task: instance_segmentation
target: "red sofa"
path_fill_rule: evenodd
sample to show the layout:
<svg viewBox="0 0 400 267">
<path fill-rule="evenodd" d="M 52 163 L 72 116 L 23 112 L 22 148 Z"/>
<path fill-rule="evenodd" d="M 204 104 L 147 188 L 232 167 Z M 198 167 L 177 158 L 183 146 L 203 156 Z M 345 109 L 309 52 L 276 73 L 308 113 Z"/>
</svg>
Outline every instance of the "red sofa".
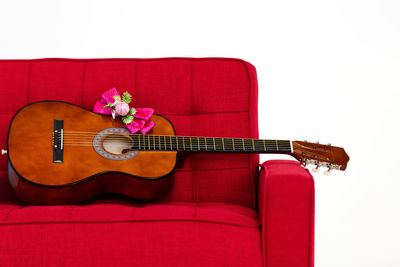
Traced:
<svg viewBox="0 0 400 267">
<path fill-rule="evenodd" d="M 164 199 L 148 203 L 112 196 L 100 197 L 79 205 L 51 206 L 28 206 L 16 199 L 7 181 L 7 156 L 0 156 L 0 266 L 208 266 L 225 266 L 310 267 L 314 265 L 314 184 L 312 176 L 295 161 L 269 161 L 262 164 L 259 172 L 259 155 L 235 154 L 194 154 L 189 157 L 182 168 L 176 171 L 173 191 Z M 92 59 L 86 60 L 66 59 L 0 60 L 0 148 L 5 149 L 9 122 L 16 111 L 28 103 L 41 100 L 61 100 L 91 108 L 101 93 L 114 86 L 133 94 L 135 107 L 153 107 L 157 113 L 164 115 L 174 124 L 177 134 L 184 135 L 243 137 L 258 138 L 257 101 L 258 93 L 255 67 L 246 62 L 236 59 L 210 58 L 166 58 L 162 59 Z"/>
</svg>

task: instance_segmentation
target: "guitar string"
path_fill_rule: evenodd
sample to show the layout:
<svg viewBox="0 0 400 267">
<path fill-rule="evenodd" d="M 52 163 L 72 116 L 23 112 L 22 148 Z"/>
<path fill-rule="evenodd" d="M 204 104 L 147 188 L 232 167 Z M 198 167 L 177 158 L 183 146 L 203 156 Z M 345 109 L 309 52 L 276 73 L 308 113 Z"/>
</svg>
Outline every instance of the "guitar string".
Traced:
<svg viewBox="0 0 400 267">
<path fill-rule="evenodd" d="M 176 136 L 174 135 L 153 135 L 131 134 L 127 135 L 119 133 L 111 133 L 108 139 L 110 140 L 119 141 L 118 144 L 126 144 L 135 145 L 134 140 L 127 140 L 127 136 L 137 136 L 143 141 L 143 149 L 149 148 L 149 150 L 163 150 L 159 148 L 168 144 L 169 147 L 176 146 L 178 150 L 180 145 L 186 147 L 185 138 L 191 138 L 190 142 L 195 142 L 191 144 L 191 150 L 213 150 L 213 146 L 216 151 L 221 148 L 215 149 L 214 145 L 215 141 L 224 141 L 222 139 L 226 140 L 224 143 L 225 151 L 236 151 L 240 150 L 243 151 L 248 150 L 249 152 L 258 150 L 265 151 L 265 147 L 264 144 L 255 143 L 254 144 L 243 144 L 244 140 L 248 141 L 252 140 L 257 141 L 267 142 L 266 146 L 271 146 L 276 145 L 278 150 L 291 149 L 290 146 L 289 140 L 278 140 L 243 138 L 215 137 Z M 72 131 L 65 131 L 64 134 L 65 145 L 93 146 L 92 140 L 99 132 Z M 164 137 L 163 142 L 158 142 L 157 137 Z M 211 139 L 213 144 L 207 144 L 207 141 L 211 142 Z M 217 143 L 216 146 L 220 146 L 222 144 Z M 169 136 L 170 140 L 164 139 Z M 234 145 L 239 147 L 235 150 Z M 135 144 L 139 146 L 139 141 Z M 175 140 L 174 140 L 170 137 L 175 137 Z M 228 140 L 232 142 L 230 145 Z M 176 144 L 171 144 L 172 141 Z M 156 146 L 160 147 L 157 149 Z M 181 143 L 181 141 L 185 142 Z"/>
<path fill-rule="evenodd" d="M 157 140 L 153 135 L 151 139 L 149 135 L 147 139 L 144 137 L 141 141 L 144 147 L 149 146 L 157 146 L 166 145 L 170 146 L 171 144 L 175 146 L 189 146 L 189 144 L 184 144 L 186 140 L 179 140 L 179 136 L 176 140 Z M 232 143 L 228 142 L 224 142 L 223 146 L 226 146 L 227 148 L 232 147 L 232 149 L 235 144 L 239 150 L 243 145 L 245 150 L 251 150 L 251 148 L 255 148 L 259 149 L 264 147 L 264 144 L 256 143 L 255 144 L 243 143 L 244 140 L 240 139 L 233 139 Z M 64 144 L 75 144 L 73 143 L 81 144 L 83 143 L 92 144 L 94 138 L 88 137 L 76 137 L 72 138 L 64 138 Z M 214 146 L 214 141 L 211 145 L 211 143 L 204 139 L 200 139 L 196 140 L 197 138 L 193 140 L 192 147 L 200 147 L 207 148 L 211 147 L 211 151 Z M 111 137 L 107 139 L 109 140 L 116 141 L 120 144 L 124 144 L 139 145 L 139 140 L 128 140 L 125 138 L 117 138 Z M 279 143 L 276 145 L 281 149 L 290 148 L 290 144 L 284 143 L 285 144 Z M 268 146 L 276 146 L 275 141 L 271 141 L 265 145 Z M 218 142 L 215 145 L 219 147 L 223 144 Z"/>
<path fill-rule="evenodd" d="M 269 148 L 265 149 L 260 147 L 255 148 L 255 149 L 247 147 L 243 150 L 242 147 L 236 149 L 232 147 L 227 147 L 223 148 L 219 147 L 214 149 L 213 147 L 208 146 L 206 147 L 201 145 L 199 146 L 195 146 L 190 149 L 182 146 L 177 146 L 173 145 L 172 148 L 169 144 L 166 149 L 163 144 L 161 145 L 148 144 L 139 148 L 137 143 L 136 146 L 131 144 L 133 150 L 148 151 L 188 151 L 217 152 L 269 152 L 290 152 L 292 148 L 286 147 L 288 148 L 282 148 L 280 147 L 277 151 L 274 147 L 273 149 Z M 77 146 L 90 147 L 99 146 L 101 145 L 90 143 L 64 143 L 64 146 Z"/>
<path fill-rule="evenodd" d="M 166 145 L 170 147 L 172 142 L 174 146 L 189 146 L 189 144 L 185 144 L 178 139 L 172 141 L 172 140 L 157 140 L 157 138 L 149 138 L 151 139 L 145 138 L 148 140 L 142 140 L 141 142 L 145 148 L 147 146 L 151 147 L 158 146 L 158 147 Z M 64 138 L 64 144 L 93 144 L 93 139 L 91 138 Z M 118 144 L 122 144 L 139 145 L 139 140 L 126 140 L 126 138 L 118 139 L 110 138 L 107 140 L 112 140 Z M 212 144 L 200 139 L 201 141 L 192 143 L 192 147 L 196 148 L 197 147 L 206 148 L 212 150 L 214 143 Z M 244 145 L 245 150 L 260 149 L 264 148 L 264 144 L 255 143 L 254 145 L 246 143 Z M 237 151 L 243 147 L 243 143 L 240 138 L 237 142 L 233 141 L 237 147 Z M 278 144 L 279 149 L 290 149 L 290 144 Z M 225 141 L 223 146 L 227 148 L 233 148 L 233 144 Z M 223 144 L 218 142 L 214 145 L 219 148 Z M 275 146 L 275 141 L 274 144 L 266 144 L 270 149 L 270 146 Z"/>
<path fill-rule="evenodd" d="M 160 141 L 154 138 L 153 140 L 148 139 L 139 141 L 137 140 L 128 140 L 120 138 L 121 139 L 108 138 L 108 140 L 113 141 L 119 144 L 138 144 L 138 146 L 141 142 L 144 146 L 165 145 L 165 144 L 169 146 L 173 143 L 172 145 L 177 145 L 175 146 L 181 145 L 190 146 L 184 142 L 180 142 L 183 140 L 170 140 Z M 64 138 L 64 144 L 79 143 L 86 143 L 90 144 L 93 143 L 93 139 L 81 138 Z M 253 144 L 244 143 L 240 140 L 237 142 L 233 141 L 236 147 L 240 148 L 244 146 L 246 149 L 255 148 L 261 148 L 265 145 L 257 143 Z M 207 141 L 204 140 L 200 141 L 192 142 L 192 146 L 196 147 L 200 145 L 206 147 L 214 147 L 214 144 L 214 143 L 205 142 Z M 278 144 L 277 146 L 280 148 L 290 148 L 290 144 Z M 233 147 L 233 144 L 227 143 L 225 141 L 223 146 L 229 147 Z M 219 147 L 223 144 L 217 142 L 215 145 Z M 270 143 L 265 146 L 275 146 L 275 141 L 274 144 Z"/>
<path fill-rule="evenodd" d="M 223 139 L 238 141 L 247 140 L 261 141 L 270 142 L 288 142 L 291 140 L 284 140 L 262 139 L 249 138 L 229 137 L 214 137 L 192 136 L 187 136 L 165 135 L 147 135 L 137 134 L 133 135 L 115 134 L 108 134 L 110 135 L 105 135 L 103 136 L 108 136 L 111 138 L 120 138 L 125 139 L 128 137 L 134 137 L 139 136 L 139 138 L 151 138 L 164 137 L 181 139 L 186 138 L 192 138 L 196 139 L 198 138 L 201 140 L 210 139 L 214 139 L 218 140 Z M 64 132 L 63 136 L 65 137 L 76 138 L 93 138 L 97 135 L 73 135 L 65 134 Z"/>
<path fill-rule="evenodd" d="M 186 136 L 178 135 L 180 136 L 174 135 L 153 135 L 133 134 L 113 133 L 108 134 L 111 135 L 116 135 L 135 136 L 157 136 L 168 137 L 187 138 L 220 138 L 231 139 L 235 139 L 242 140 L 240 139 L 255 140 L 262 140 L 274 142 L 277 141 L 291 141 L 289 140 L 278 140 L 266 139 L 250 138 L 230 137 L 215 137 L 195 136 Z M 70 131 L 64 131 L 64 135 L 68 135 L 73 136 L 71 135 L 88 136 L 95 136 L 100 132 L 90 132 Z M 90 133 L 88 134 L 80 134 L 82 133 Z"/>
</svg>

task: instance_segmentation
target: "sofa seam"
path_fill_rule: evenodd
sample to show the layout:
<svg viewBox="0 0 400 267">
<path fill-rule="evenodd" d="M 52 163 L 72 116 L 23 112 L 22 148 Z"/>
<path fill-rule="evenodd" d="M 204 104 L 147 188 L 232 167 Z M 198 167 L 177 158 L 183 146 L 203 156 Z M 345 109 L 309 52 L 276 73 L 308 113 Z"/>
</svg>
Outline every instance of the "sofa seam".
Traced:
<svg viewBox="0 0 400 267">
<path fill-rule="evenodd" d="M 190 120 L 190 135 L 193 136 L 193 91 L 193 87 L 194 82 L 193 75 L 193 61 L 190 61 L 190 115 L 191 113 Z M 191 178 L 192 194 L 192 201 L 196 203 L 198 201 L 195 188 L 194 181 L 195 179 L 193 175 L 193 173 L 191 170 L 190 174 Z M 191 155 L 189 159 L 190 161 L 190 167 L 192 171 L 193 169 L 193 164 Z"/>
<path fill-rule="evenodd" d="M 30 94 L 31 82 L 31 78 L 32 70 L 34 62 L 31 62 L 29 66 L 28 76 L 27 79 L 26 92 L 27 104 L 30 103 Z M 9 113 L 11 114 L 15 114 L 15 112 L 11 112 L 13 113 Z"/>
<path fill-rule="evenodd" d="M 249 69 L 246 63 L 242 62 L 246 70 L 248 82 L 249 82 L 248 93 L 248 105 L 247 112 L 249 127 L 249 135 L 251 139 L 252 137 L 252 132 L 250 118 L 250 108 L 253 90 L 253 84 L 250 75 Z M 248 168 L 250 181 L 251 185 L 252 199 L 252 207 L 255 208 L 256 206 L 255 185 L 255 177 L 254 172 L 251 168 L 251 164 L 252 154 L 248 154 Z"/>
<path fill-rule="evenodd" d="M 187 113 L 161 113 L 161 115 L 168 116 L 193 116 L 204 115 L 219 114 L 223 114 L 228 113 L 226 114 L 237 113 L 248 113 L 248 111 L 246 110 L 240 111 L 225 111 L 207 112 Z M 0 112 L 0 114 L 15 114 L 15 112 Z"/>
<path fill-rule="evenodd" d="M 82 72 L 80 94 L 81 92 L 81 98 L 80 100 L 82 106 L 84 104 L 85 94 L 85 84 L 86 76 L 87 66 L 87 62 L 81 62 L 83 63 L 83 67 Z"/>
<path fill-rule="evenodd" d="M 168 219 L 162 220 L 142 219 L 135 219 L 137 220 L 113 221 L 76 221 L 72 220 L 68 221 L 55 221 L 41 222 L 43 221 L 35 222 L 6 222 L 0 223 L 0 227 L 4 226 L 15 225 L 23 225 L 46 224 L 68 224 L 72 223 L 81 224 L 86 224 L 105 223 L 103 224 L 112 223 L 132 223 L 155 222 L 193 222 L 204 223 L 217 224 L 234 226 L 238 227 L 251 228 L 259 228 L 259 224 L 253 224 L 255 225 L 247 224 L 237 224 L 224 222 L 210 221 L 205 220 L 185 219 Z"/>
<path fill-rule="evenodd" d="M 265 176 L 266 177 L 265 181 L 266 191 L 266 195 L 264 199 L 265 205 L 264 217 L 265 215 L 265 222 L 264 220 L 265 225 L 262 224 L 263 220 L 261 223 L 262 227 L 263 225 L 265 230 L 265 236 L 262 231 L 264 242 L 264 246 L 265 253 L 264 255 L 265 259 L 264 266 L 267 266 L 267 261 L 266 263 L 267 255 L 267 247 L 268 247 L 266 235 L 266 230 L 267 232 L 266 225 L 268 220 L 267 217 L 269 213 L 268 211 L 269 199 L 270 194 L 269 193 L 269 179 L 266 179 L 270 176 L 270 172 L 269 167 L 267 164 L 264 170 L 265 170 L 266 173 Z"/>
</svg>

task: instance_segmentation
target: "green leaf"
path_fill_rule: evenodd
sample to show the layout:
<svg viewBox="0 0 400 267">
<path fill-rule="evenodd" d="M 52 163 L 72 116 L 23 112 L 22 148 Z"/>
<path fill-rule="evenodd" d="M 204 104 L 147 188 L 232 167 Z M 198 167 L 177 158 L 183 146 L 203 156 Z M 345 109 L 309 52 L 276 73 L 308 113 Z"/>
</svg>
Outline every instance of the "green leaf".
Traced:
<svg viewBox="0 0 400 267">
<path fill-rule="evenodd" d="M 112 107 L 112 103 L 108 103 L 108 104 L 103 107 L 105 108 Z"/>
<path fill-rule="evenodd" d="M 123 116 L 122 119 L 122 120 L 124 124 L 128 124 L 132 122 L 133 120 L 133 116 L 131 115 L 125 115 L 127 116 Z"/>
<path fill-rule="evenodd" d="M 135 108 L 131 107 L 133 108 L 130 108 L 129 114 L 132 115 L 133 115 L 137 112 Z"/>
<path fill-rule="evenodd" d="M 115 95 L 114 98 L 115 101 L 119 101 L 120 102 L 121 101 L 121 97 L 119 95 Z"/>
<path fill-rule="evenodd" d="M 132 98 L 131 94 L 129 94 L 126 90 L 123 94 L 122 98 L 123 102 L 127 103 L 128 104 L 131 102 Z"/>
</svg>

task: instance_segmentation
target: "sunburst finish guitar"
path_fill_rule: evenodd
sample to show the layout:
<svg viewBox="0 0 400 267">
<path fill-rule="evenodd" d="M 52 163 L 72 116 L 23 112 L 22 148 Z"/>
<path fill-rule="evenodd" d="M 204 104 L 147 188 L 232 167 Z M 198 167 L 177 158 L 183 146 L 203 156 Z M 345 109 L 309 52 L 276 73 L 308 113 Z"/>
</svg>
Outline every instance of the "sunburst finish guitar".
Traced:
<svg viewBox="0 0 400 267">
<path fill-rule="evenodd" d="M 226 153 L 274 153 L 289 154 L 305 164 L 315 164 L 317 168 L 326 167 L 330 170 L 345 170 L 349 159 L 344 149 L 338 147 L 313 143 L 285 140 L 265 140 L 259 139 L 175 136 L 173 124 L 161 115 L 152 115 L 155 126 L 147 135 L 131 134 L 119 120 L 113 120 L 108 116 L 103 116 L 69 103 L 54 101 L 43 101 L 28 105 L 18 111 L 11 122 L 7 139 L 9 166 L 9 180 L 18 197 L 26 202 L 34 204 L 68 204 L 81 202 L 101 193 L 112 192 L 129 196 L 138 199 L 152 199 L 160 197 L 168 193 L 172 186 L 171 175 L 176 167 L 180 155 L 190 153 L 209 152 Z"/>
</svg>

